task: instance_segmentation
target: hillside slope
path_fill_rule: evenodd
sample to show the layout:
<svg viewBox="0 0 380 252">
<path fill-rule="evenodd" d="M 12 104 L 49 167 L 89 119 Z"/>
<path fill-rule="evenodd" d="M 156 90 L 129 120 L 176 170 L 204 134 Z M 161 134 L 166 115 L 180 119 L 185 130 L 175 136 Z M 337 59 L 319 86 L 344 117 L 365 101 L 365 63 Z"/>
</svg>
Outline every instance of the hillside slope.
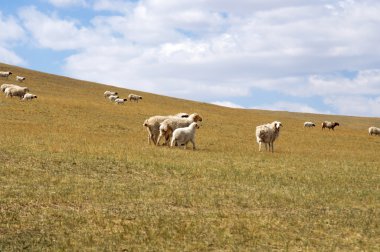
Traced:
<svg viewBox="0 0 380 252">
<path fill-rule="evenodd" d="M 63 249 L 130 250 L 270 250 L 274 249 L 347 250 L 380 250 L 379 230 L 380 138 L 368 136 L 367 129 L 373 125 L 380 126 L 380 119 L 235 109 L 129 90 L 47 74 L 0 63 L 0 71 L 11 70 L 15 75 L 0 83 L 13 82 L 16 75 L 28 77 L 24 84 L 39 98 L 29 103 L 0 96 L 1 127 L 0 150 L 0 250 L 59 250 Z M 205 119 L 197 133 L 197 151 L 148 146 L 147 133 L 142 124 L 145 119 L 153 115 L 198 112 Z M 274 120 L 280 120 L 284 126 L 275 146 L 275 153 L 258 152 L 255 136 L 255 126 Z M 118 106 L 103 99 L 103 92 L 110 89 L 125 97 L 132 92 L 143 95 L 143 101 Z M 337 120 L 341 125 L 334 131 L 321 131 L 319 125 L 322 120 Z M 303 122 L 311 120 L 319 124 L 313 129 L 303 129 Z"/>
</svg>

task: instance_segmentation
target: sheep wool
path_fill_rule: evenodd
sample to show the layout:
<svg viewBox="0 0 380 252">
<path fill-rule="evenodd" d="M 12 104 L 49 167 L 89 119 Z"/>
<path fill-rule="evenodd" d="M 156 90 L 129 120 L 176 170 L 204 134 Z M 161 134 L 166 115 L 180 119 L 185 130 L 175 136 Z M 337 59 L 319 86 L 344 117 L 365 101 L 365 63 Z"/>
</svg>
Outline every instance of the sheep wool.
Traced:
<svg viewBox="0 0 380 252">
<path fill-rule="evenodd" d="M 179 146 L 184 145 L 184 149 L 186 149 L 189 142 L 191 142 L 193 146 L 193 150 L 197 149 L 196 148 L 195 143 L 195 133 L 196 129 L 199 129 L 199 125 L 195 122 L 193 122 L 187 127 L 182 128 L 178 128 L 174 130 L 172 139 L 170 147 L 174 147 L 176 143 Z"/>
<path fill-rule="evenodd" d="M 273 154 L 274 150 L 274 142 L 279 136 L 280 131 L 280 127 L 282 127 L 282 123 L 278 121 L 274 121 L 274 122 L 262 125 L 257 126 L 256 129 L 256 136 L 257 142 L 259 145 L 259 151 L 261 151 L 261 146 L 263 142 L 265 145 L 266 151 L 267 149 L 267 143 L 269 146 L 269 151 L 273 150 L 272 151 Z"/>
</svg>

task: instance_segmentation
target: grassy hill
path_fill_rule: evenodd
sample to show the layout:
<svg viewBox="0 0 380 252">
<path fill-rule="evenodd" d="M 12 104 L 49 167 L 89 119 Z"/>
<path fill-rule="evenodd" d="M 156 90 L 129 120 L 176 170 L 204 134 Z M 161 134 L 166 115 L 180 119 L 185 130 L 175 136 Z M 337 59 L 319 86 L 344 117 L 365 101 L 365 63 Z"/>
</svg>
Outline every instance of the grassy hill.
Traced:
<svg viewBox="0 0 380 252">
<path fill-rule="evenodd" d="M 2 83 L 13 82 L 15 75 L 28 77 L 24 83 L 39 99 L 29 102 L 0 97 L 0 234 L 0 251 L 19 250 L 23 249 L 37 251 L 47 250 L 186 251 L 222 250 L 231 251 L 274 250 L 366 250 L 371 251 L 380 250 L 380 203 L 380 137 L 368 137 L 367 128 L 373 125 L 380 126 L 380 119 L 251 110 L 233 109 L 135 91 L 143 96 L 142 102 L 119 106 L 104 100 L 103 91 L 111 89 L 125 97 L 133 91 L 42 73 L 0 63 L 0 71 L 11 70 L 14 74 L 9 80 L 1 79 Z M 198 112 L 205 119 L 197 133 L 197 151 L 148 146 L 147 132 L 141 123 L 152 115 L 165 115 L 180 112 Z M 284 126 L 275 146 L 275 153 L 259 152 L 255 137 L 255 126 L 274 120 L 280 120 Z M 337 120 L 341 125 L 334 131 L 321 131 L 319 124 L 324 120 Z M 305 120 L 317 122 L 318 126 L 313 129 L 303 129 Z"/>
</svg>

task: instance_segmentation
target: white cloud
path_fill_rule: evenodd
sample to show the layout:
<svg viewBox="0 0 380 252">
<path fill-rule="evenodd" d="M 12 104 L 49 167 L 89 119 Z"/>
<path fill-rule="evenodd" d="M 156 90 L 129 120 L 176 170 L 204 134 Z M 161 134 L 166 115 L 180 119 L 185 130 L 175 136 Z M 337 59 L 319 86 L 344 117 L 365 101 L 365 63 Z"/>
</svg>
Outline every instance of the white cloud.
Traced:
<svg viewBox="0 0 380 252">
<path fill-rule="evenodd" d="M 331 113 L 328 111 L 320 111 L 316 109 L 305 104 L 300 103 L 296 103 L 283 101 L 279 101 L 272 104 L 263 105 L 251 107 L 254 109 L 274 110 L 277 111 L 288 111 L 306 113 L 329 114 Z"/>
<path fill-rule="evenodd" d="M 244 107 L 238 104 L 233 103 L 229 101 L 214 101 L 216 102 L 211 102 L 211 104 L 227 107 L 234 108 L 241 108 L 243 109 Z"/>
<path fill-rule="evenodd" d="M 334 96 L 326 98 L 324 102 L 329 105 L 330 105 L 337 110 L 339 114 L 346 115 L 367 116 L 371 116 L 380 117 L 380 112 L 379 110 L 380 106 L 380 96 L 378 96 L 371 98 L 363 96 Z"/>
<path fill-rule="evenodd" d="M 49 3 L 57 7 L 64 7 L 81 6 L 85 6 L 87 5 L 86 0 L 47 0 Z"/>
</svg>

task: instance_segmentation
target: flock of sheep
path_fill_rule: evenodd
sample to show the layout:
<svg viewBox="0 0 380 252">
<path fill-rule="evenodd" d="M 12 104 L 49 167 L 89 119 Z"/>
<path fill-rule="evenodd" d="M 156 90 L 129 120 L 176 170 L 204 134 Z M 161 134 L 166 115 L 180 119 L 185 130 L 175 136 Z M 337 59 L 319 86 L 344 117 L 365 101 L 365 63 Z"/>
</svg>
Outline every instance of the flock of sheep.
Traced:
<svg viewBox="0 0 380 252">
<path fill-rule="evenodd" d="M 188 142 L 192 142 L 193 150 L 196 149 L 195 140 L 195 131 L 199 128 L 199 124 L 202 120 L 202 117 L 196 113 L 191 114 L 183 113 L 179 113 L 174 115 L 162 116 L 159 115 L 150 117 L 144 121 L 143 126 L 148 130 L 148 143 L 151 144 L 160 145 L 161 139 L 165 139 L 163 144 L 171 147 L 178 146 L 183 146 L 186 150 Z M 259 151 L 261 151 L 262 144 L 265 144 L 265 149 L 274 152 L 274 142 L 279 136 L 282 123 L 278 121 L 274 121 L 274 122 L 262 125 L 256 126 L 256 139 L 259 146 Z M 23 100 L 31 100 L 37 98 L 36 95 L 29 93 L 29 87 L 22 87 L 15 84 L 1 84 L 1 90 L 5 95 L 7 97 L 18 97 Z M 128 100 L 137 102 L 142 99 L 142 96 L 131 94 L 128 95 L 128 99 L 119 97 L 117 92 L 105 91 L 104 94 L 104 98 L 108 99 L 116 104 L 123 104 Z M 335 126 L 339 126 L 338 122 L 323 121 L 322 124 L 322 130 L 326 128 L 334 130 Z M 380 128 L 374 127 L 370 127 L 368 130 L 369 135 L 380 135 Z M 4 77 L 8 79 L 12 72 L 8 71 L 0 71 L 0 77 Z M 303 127 L 315 127 L 315 123 L 311 122 L 305 122 Z M 22 82 L 27 78 L 20 76 L 16 76 L 16 81 Z"/>
<path fill-rule="evenodd" d="M 38 97 L 35 95 L 28 92 L 30 92 L 28 87 L 22 87 L 18 85 L 14 84 L 8 84 L 4 83 L 6 84 L 2 84 L 0 88 L 3 93 L 4 93 L 6 97 L 18 97 L 23 100 L 30 100 L 35 99 Z M 11 74 L 12 76 L 12 72 L 8 71 L 1 71 L 0 73 L 0 77 L 4 77 L 8 79 Z M 15 80 L 21 83 L 27 78 L 20 76 L 16 76 Z"/>
</svg>

